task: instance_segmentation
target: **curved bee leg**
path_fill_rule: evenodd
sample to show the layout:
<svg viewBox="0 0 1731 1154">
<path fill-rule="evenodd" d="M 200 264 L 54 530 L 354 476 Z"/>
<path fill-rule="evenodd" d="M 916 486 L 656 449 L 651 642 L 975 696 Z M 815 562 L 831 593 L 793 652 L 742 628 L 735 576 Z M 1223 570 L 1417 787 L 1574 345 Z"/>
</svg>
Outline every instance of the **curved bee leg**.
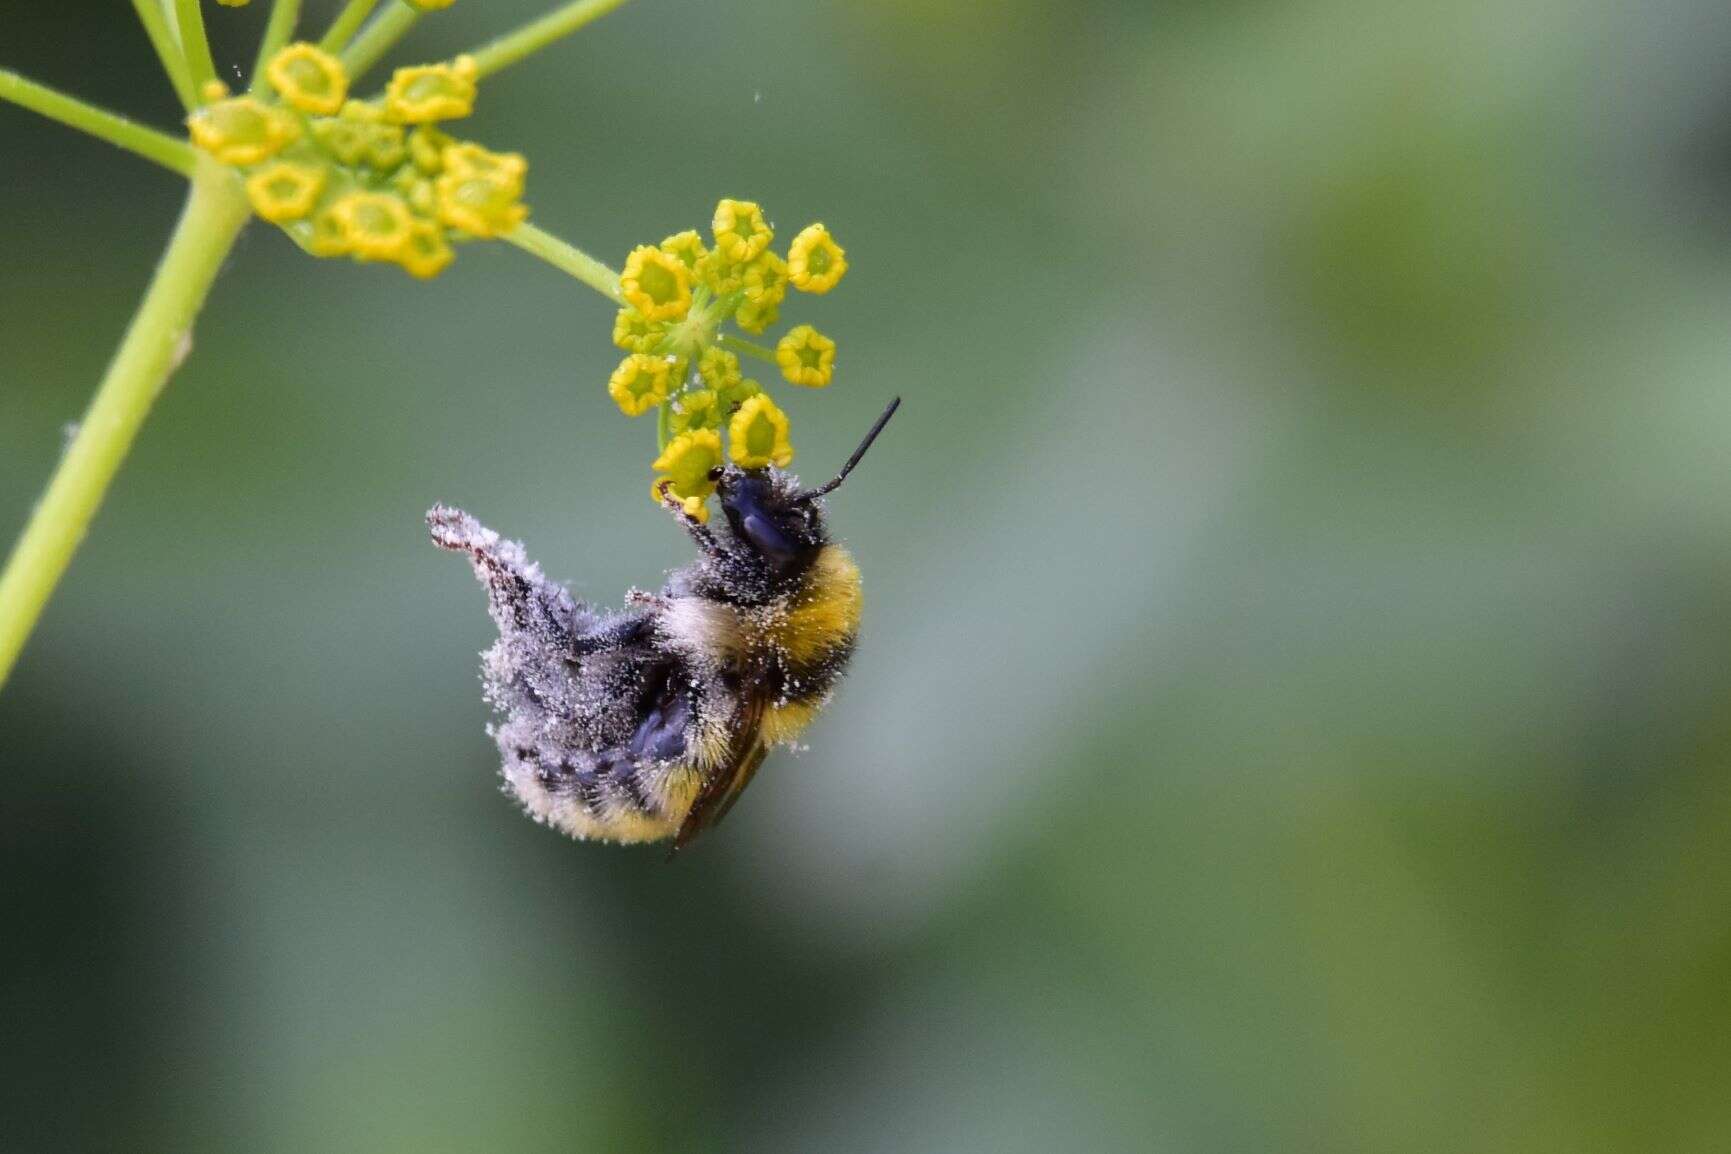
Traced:
<svg viewBox="0 0 1731 1154">
<path fill-rule="evenodd" d="M 593 627 L 595 618 L 561 586 L 545 578 L 538 565 L 530 561 L 520 543 L 505 539 L 459 509 L 436 504 L 425 516 L 432 541 L 442 548 L 468 554 L 477 576 L 487 589 L 490 612 L 502 632 L 516 630 L 568 644 L 574 635 Z"/>
<path fill-rule="evenodd" d="M 711 556 L 719 556 L 723 551 L 717 540 L 704 524 L 686 512 L 679 500 L 671 495 L 668 481 L 661 481 L 659 488 L 661 495 L 661 503 L 687 530 L 701 550 Z"/>
<path fill-rule="evenodd" d="M 539 727 L 565 724 L 582 715 L 579 660 L 584 654 L 585 637 L 589 651 L 622 643 L 617 625 L 576 602 L 564 588 L 546 578 L 517 542 L 506 540 L 460 510 L 437 505 L 426 517 L 433 542 L 441 547 L 466 554 L 486 591 L 490 614 L 499 629 L 499 639 L 484 653 L 482 667 L 487 696 L 501 711 L 531 719 Z"/>
</svg>

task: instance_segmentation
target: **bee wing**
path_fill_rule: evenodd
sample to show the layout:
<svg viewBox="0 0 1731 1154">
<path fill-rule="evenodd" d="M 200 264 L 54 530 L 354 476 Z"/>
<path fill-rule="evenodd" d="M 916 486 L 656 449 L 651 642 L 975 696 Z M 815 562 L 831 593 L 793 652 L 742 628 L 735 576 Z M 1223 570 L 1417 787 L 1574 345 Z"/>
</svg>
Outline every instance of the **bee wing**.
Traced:
<svg viewBox="0 0 1731 1154">
<path fill-rule="evenodd" d="M 676 836 L 672 852 L 676 854 L 704 831 L 720 822 L 750 782 L 769 752 L 761 737 L 761 726 L 765 702 L 761 694 L 747 694 L 745 712 L 730 759 L 714 771 L 694 802 Z"/>
</svg>

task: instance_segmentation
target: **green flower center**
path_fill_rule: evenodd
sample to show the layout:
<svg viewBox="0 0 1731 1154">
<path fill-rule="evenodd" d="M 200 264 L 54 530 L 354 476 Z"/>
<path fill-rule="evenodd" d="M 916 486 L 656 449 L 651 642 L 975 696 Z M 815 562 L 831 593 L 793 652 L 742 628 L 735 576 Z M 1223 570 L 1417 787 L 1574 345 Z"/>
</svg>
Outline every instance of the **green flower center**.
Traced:
<svg viewBox="0 0 1731 1154">
<path fill-rule="evenodd" d="M 268 115 L 261 110 L 240 102 L 230 102 L 213 106 L 206 112 L 224 138 L 230 141 L 252 143 L 265 141 L 270 135 L 270 121 Z"/>
<path fill-rule="evenodd" d="M 666 266 L 657 262 L 645 261 L 638 278 L 639 287 L 658 305 L 666 304 L 675 300 L 680 296 L 680 281 L 674 272 Z"/>
<path fill-rule="evenodd" d="M 775 427 L 766 415 L 759 413 L 753 416 L 746 427 L 744 439 L 747 452 L 751 457 L 768 457 L 772 455 L 775 445 Z"/>
<path fill-rule="evenodd" d="M 302 57 L 285 62 L 284 70 L 295 86 L 305 93 L 315 96 L 327 96 L 333 91 L 332 79 L 316 61 Z"/>
<path fill-rule="evenodd" d="M 388 205 L 380 202 L 367 202 L 356 206 L 353 216 L 353 223 L 358 230 L 375 236 L 389 236 L 399 232 L 403 225 L 402 216 Z"/>
<path fill-rule="evenodd" d="M 449 78 L 435 73 L 415 77 L 404 86 L 400 96 L 405 100 L 417 105 L 447 98 L 461 100 L 461 95 L 456 86 Z"/>
<path fill-rule="evenodd" d="M 303 186 L 302 182 L 294 176 L 284 174 L 270 180 L 267 185 L 267 191 L 270 197 L 277 200 L 286 201 L 294 199 L 300 192 Z"/>
<path fill-rule="evenodd" d="M 752 218 L 749 214 L 736 212 L 729 233 L 743 244 L 749 246 L 757 234 Z"/>
<path fill-rule="evenodd" d="M 345 164 L 353 165 L 359 161 L 368 143 L 367 134 L 364 128 L 350 121 L 338 120 L 315 121 L 314 130 L 316 137 L 329 153 Z"/>
</svg>

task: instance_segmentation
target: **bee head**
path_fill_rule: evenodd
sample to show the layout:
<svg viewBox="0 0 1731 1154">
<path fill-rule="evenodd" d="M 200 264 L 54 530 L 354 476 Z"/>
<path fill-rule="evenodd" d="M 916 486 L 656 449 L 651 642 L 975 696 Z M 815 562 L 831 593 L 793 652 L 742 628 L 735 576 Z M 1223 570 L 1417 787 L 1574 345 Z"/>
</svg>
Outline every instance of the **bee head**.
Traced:
<svg viewBox="0 0 1731 1154">
<path fill-rule="evenodd" d="M 779 571 L 790 572 L 802 569 L 825 543 L 826 535 L 821 511 L 815 501 L 801 500 L 795 477 L 775 468 L 745 470 L 729 464 L 711 472 L 722 508 L 735 539 L 751 547 Z"/>
<path fill-rule="evenodd" d="M 731 464 L 711 471 L 710 478 L 716 483 L 718 496 L 734 537 L 757 551 L 781 573 L 797 572 L 810 562 L 828 540 L 818 499 L 837 488 L 854 468 L 899 406 L 899 396 L 889 405 L 833 480 L 811 490 L 800 490 L 793 476 L 776 468 L 742 469 Z"/>
</svg>

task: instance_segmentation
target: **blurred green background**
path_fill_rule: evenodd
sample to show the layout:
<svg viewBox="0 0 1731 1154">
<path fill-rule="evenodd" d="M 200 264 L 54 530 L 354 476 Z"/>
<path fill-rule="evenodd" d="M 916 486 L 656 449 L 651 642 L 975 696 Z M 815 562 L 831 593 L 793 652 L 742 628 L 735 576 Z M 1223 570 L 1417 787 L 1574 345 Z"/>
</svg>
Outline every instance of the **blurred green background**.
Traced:
<svg viewBox="0 0 1731 1154">
<path fill-rule="evenodd" d="M 838 382 L 822 394 L 781 389 L 807 476 L 831 471 L 893 392 L 905 409 L 831 510 L 867 573 L 867 628 L 852 678 L 799 757 L 777 756 L 728 824 L 670 867 L 659 853 L 569 843 L 522 818 L 498 791 L 474 659 L 492 632 L 467 567 L 427 545 L 420 515 L 436 499 L 464 504 L 597 601 L 658 580 L 689 546 L 644 497 L 651 434 L 606 400 L 611 312 L 595 294 L 504 245 L 474 246 L 430 286 L 386 268 L 311 262 L 267 226 L 244 238 L 196 337 L 0 703 L 0 1146 L 9 1152 L 132 1149 L 307 1151 L 1725 1151 L 1731 1138 L 1731 13 L 1712 0 L 1402 3 L 1385 0 L 641 0 L 485 87 L 473 135 L 529 155 L 536 221 L 617 263 L 632 244 L 703 223 L 718 195 L 761 199 L 784 234 L 821 217 L 854 261 L 842 290 L 790 312 L 840 339 Z M 176 180 L 11 107 L 0 107 L 0 536 L 21 525 L 121 332 L 179 205 Z M 167 126 L 175 108 L 127 7 L 7 0 L 0 63 Z M 396 58 L 445 56 L 545 7 L 537 0 L 491 0 L 426 19 Z M 259 4 L 210 13 L 222 59 L 249 61 Z"/>
</svg>

